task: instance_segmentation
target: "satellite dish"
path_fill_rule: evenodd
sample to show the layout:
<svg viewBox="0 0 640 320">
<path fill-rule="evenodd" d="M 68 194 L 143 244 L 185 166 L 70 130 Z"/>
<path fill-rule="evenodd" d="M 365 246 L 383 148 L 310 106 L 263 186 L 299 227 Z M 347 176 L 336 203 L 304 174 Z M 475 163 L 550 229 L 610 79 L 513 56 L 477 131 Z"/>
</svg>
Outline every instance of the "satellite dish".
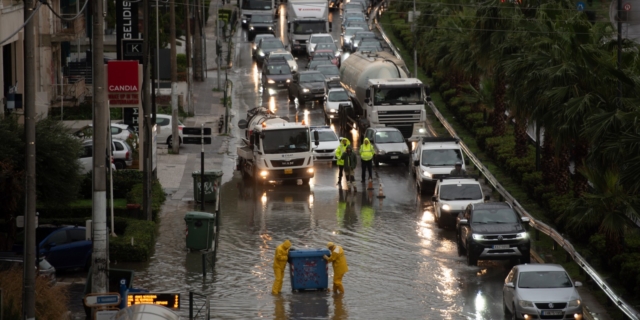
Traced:
<svg viewBox="0 0 640 320">
<path fill-rule="evenodd" d="M 618 23 L 618 15 L 622 23 L 621 33 L 623 38 L 628 39 L 637 43 L 640 43 L 640 0 L 614 0 L 610 4 L 609 16 L 611 24 L 612 22 L 613 27 L 617 29 Z M 622 1 L 622 10 L 619 16 L 617 13 L 618 1 Z"/>
</svg>

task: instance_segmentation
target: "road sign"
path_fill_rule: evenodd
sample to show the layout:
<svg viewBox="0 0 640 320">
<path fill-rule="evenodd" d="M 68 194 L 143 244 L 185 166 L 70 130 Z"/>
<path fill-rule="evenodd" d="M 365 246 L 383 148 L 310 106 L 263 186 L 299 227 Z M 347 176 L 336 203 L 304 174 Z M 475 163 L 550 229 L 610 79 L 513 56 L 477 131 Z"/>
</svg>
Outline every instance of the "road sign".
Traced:
<svg viewBox="0 0 640 320">
<path fill-rule="evenodd" d="M 122 52 L 122 60 L 137 60 L 141 65 L 143 60 L 143 52 L 142 48 L 143 44 L 143 39 L 122 39 L 122 46 L 121 44 Z"/>
<path fill-rule="evenodd" d="M 578 3 L 577 1 L 577 6 L 576 6 L 578 11 L 584 11 L 586 7 L 585 3 L 581 1 L 579 1 Z"/>
<path fill-rule="evenodd" d="M 93 307 L 112 306 L 116 306 L 120 304 L 120 297 L 119 293 L 115 293 L 107 293 L 89 294 L 85 296 L 84 303 L 87 307 Z"/>
<path fill-rule="evenodd" d="M 211 128 L 207 127 L 202 128 L 198 127 L 183 127 L 183 134 L 186 135 L 202 135 L 201 129 L 205 130 L 204 131 L 204 135 L 206 135 L 208 136 L 212 134 L 212 132 Z"/>
<path fill-rule="evenodd" d="M 624 3 L 623 5 L 623 9 L 626 11 L 631 11 L 632 8 L 631 3 Z"/>
<path fill-rule="evenodd" d="M 149 304 L 160 305 L 172 309 L 180 309 L 180 293 L 129 293 L 127 296 L 127 307 L 132 305 L 139 304 Z"/>
<path fill-rule="evenodd" d="M 183 136 L 183 144 L 210 144 L 213 142 L 212 141 L 211 137 L 204 137 L 204 143 L 201 142 L 202 137 L 189 137 L 185 136 L 184 138 Z"/>
</svg>

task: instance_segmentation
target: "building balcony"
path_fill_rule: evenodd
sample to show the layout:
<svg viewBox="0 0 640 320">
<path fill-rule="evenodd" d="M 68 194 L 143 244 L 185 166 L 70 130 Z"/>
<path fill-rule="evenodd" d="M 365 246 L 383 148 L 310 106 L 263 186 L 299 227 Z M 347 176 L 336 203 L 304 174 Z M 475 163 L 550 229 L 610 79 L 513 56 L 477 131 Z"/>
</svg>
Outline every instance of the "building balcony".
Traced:
<svg viewBox="0 0 640 320">
<path fill-rule="evenodd" d="M 77 106 L 82 103 L 87 95 L 87 88 L 84 77 L 63 77 L 63 84 L 58 84 L 52 85 L 52 89 L 53 95 L 51 103 L 51 107 L 70 107 Z"/>
<path fill-rule="evenodd" d="M 67 42 L 74 41 L 80 38 L 84 38 L 86 36 L 85 19 L 84 14 L 81 14 L 78 18 L 72 21 L 63 21 L 59 19 L 54 19 L 53 31 L 51 37 L 51 42 Z M 72 18 L 77 14 L 63 14 L 62 16 L 66 18 Z"/>
</svg>

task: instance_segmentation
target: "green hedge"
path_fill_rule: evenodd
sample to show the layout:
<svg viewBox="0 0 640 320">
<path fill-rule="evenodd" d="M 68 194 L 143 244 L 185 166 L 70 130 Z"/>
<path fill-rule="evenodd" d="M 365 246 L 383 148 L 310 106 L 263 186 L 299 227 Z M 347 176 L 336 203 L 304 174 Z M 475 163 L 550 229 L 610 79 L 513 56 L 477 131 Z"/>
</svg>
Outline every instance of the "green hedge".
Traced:
<svg viewBox="0 0 640 320">
<path fill-rule="evenodd" d="M 125 169 L 123 170 L 117 170 L 113 172 L 113 188 L 114 198 L 125 198 L 135 184 L 143 182 L 144 174 L 142 171 L 130 169 Z M 90 172 L 85 174 L 81 185 L 79 199 L 92 199 L 92 173 Z M 107 186 L 109 190 L 110 182 L 109 177 L 107 177 Z"/>
<path fill-rule="evenodd" d="M 155 222 L 149 221 L 127 219 L 127 224 L 124 233 L 119 233 L 117 237 L 110 237 L 109 249 L 110 253 L 109 259 L 113 262 L 143 262 L 148 261 L 152 253 L 155 243 L 157 229 Z"/>
<path fill-rule="evenodd" d="M 152 209 L 154 222 L 160 210 L 162 205 L 166 201 L 166 196 L 162 187 L 158 180 L 155 180 L 152 184 L 151 196 L 152 198 Z M 140 183 L 133 185 L 133 186 L 127 195 L 127 203 L 136 204 L 143 205 L 143 185 L 144 184 Z"/>
</svg>

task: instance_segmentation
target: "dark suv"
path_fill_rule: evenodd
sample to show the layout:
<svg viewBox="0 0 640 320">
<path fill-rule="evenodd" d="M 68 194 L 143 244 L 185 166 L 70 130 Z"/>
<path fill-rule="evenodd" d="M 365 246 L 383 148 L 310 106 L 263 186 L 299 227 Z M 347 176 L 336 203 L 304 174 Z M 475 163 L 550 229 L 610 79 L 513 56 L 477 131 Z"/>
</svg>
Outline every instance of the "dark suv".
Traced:
<svg viewBox="0 0 640 320">
<path fill-rule="evenodd" d="M 253 41 L 253 40 L 257 34 L 275 34 L 275 28 L 273 16 L 270 14 L 253 14 L 248 26 L 249 31 L 248 32 L 248 37 L 249 41 Z"/>
<path fill-rule="evenodd" d="M 298 102 L 301 106 L 305 101 L 318 100 L 323 100 L 325 93 L 325 78 L 323 74 L 318 71 L 302 71 L 293 76 L 293 82 L 289 87 L 289 98 L 292 102 L 297 97 Z"/>
<path fill-rule="evenodd" d="M 287 88 L 292 80 L 292 73 L 290 67 L 288 63 L 284 57 L 280 56 L 281 57 L 273 57 L 266 59 L 263 65 L 262 70 L 262 84 L 264 88 L 280 88 L 282 89 Z"/>
<path fill-rule="evenodd" d="M 477 203 L 468 205 L 465 211 L 459 214 L 456 225 L 456 237 L 459 254 L 466 254 L 468 265 L 477 265 L 477 260 L 501 260 L 505 259 L 520 260 L 520 264 L 530 263 L 530 238 L 523 224 L 530 222 L 528 218 L 519 216 L 507 202 L 492 202 L 490 203 Z"/>
</svg>

